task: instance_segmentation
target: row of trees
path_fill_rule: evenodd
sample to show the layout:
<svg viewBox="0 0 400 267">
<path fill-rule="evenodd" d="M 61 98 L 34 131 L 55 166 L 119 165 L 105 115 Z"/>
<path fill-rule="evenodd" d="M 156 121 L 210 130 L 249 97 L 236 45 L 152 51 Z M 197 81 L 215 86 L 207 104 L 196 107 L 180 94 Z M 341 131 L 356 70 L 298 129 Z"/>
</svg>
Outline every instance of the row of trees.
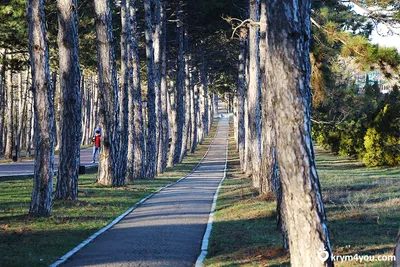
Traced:
<svg viewBox="0 0 400 267">
<path fill-rule="evenodd" d="M 319 181 L 317 175 L 311 138 L 311 100 L 310 78 L 311 74 L 310 57 L 310 49 L 311 29 L 310 25 L 311 1 L 256 1 L 249 1 L 248 12 L 238 26 L 234 25 L 235 30 L 244 24 L 249 26 L 240 30 L 239 35 L 241 47 L 239 58 L 239 70 L 236 95 L 235 130 L 241 165 L 244 171 L 252 177 L 253 185 L 262 193 L 276 192 L 278 201 L 279 223 L 289 245 L 292 266 L 332 266 L 333 262 L 329 259 L 323 263 L 318 257 L 318 251 L 325 250 L 331 256 L 329 237 Z"/>
<path fill-rule="evenodd" d="M 90 25 L 96 34 L 93 40 L 97 51 L 97 67 L 91 67 L 86 55 L 92 51 L 79 52 L 79 43 L 92 47 L 79 32 L 78 2 L 74 0 L 57 0 L 57 6 L 45 5 L 43 0 L 28 1 L 27 15 L 29 28 L 25 31 L 29 36 L 29 43 L 2 49 L 1 99 L 0 122 L 1 149 L 6 157 L 12 157 L 15 142 L 18 153 L 26 149 L 28 155 L 33 145 L 35 153 L 34 185 L 30 210 L 31 214 L 50 215 L 53 194 L 54 156 L 55 147 L 59 149 L 60 157 L 54 198 L 76 200 L 78 196 L 78 173 L 80 162 L 80 145 L 90 143 L 94 127 L 99 123 L 102 128 L 102 148 L 99 162 L 98 183 L 111 186 L 123 186 L 137 179 L 152 178 L 165 171 L 167 167 L 181 162 L 188 152 L 192 152 L 208 133 L 217 109 L 217 95 L 211 92 L 210 85 L 213 75 L 204 55 L 205 45 L 192 45 L 190 30 L 184 3 L 160 1 L 122 1 L 115 5 L 106 0 L 94 2 L 94 24 Z M 51 15 L 47 15 L 47 8 L 56 10 L 58 24 L 57 31 L 57 47 L 52 46 L 53 29 L 46 29 L 46 19 L 51 20 Z M 115 45 L 115 11 L 119 16 L 119 51 Z M 137 16 L 144 15 L 144 43 L 141 42 Z M 11 25 L 15 16 L 21 15 L 5 7 L 2 12 L 11 16 L 7 21 Z M 24 49 L 29 45 L 30 59 L 26 60 Z M 140 56 L 145 56 L 145 70 L 141 67 Z M 57 55 L 58 60 L 50 59 L 51 54 Z M 115 50 L 122 54 L 118 61 Z M 18 77 L 18 86 L 15 86 L 14 77 Z M 172 20 L 167 28 L 167 16 Z M 167 40 L 171 43 L 167 55 Z M 142 43 L 146 53 L 140 53 Z M 87 66 L 82 66 L 81 58 Z M 171 14 L 167 14 L 167 10 L 172 10 Z M 86 2 L 81 5 L 91 6 Z M 81 21 L 88 21 L 86 16 Z M 84 37 L 89 33 L 85 30 Z"/>
<path fill-rule="evenodd" d="M 362 119 L 370 113 L 353 105 L 352 100 L 363 99 L 366 108 L 376 104 L 373 121 L 365 131 L 366 162 L 372 162 L 381 159 L 394 165 L 398 165 L 398 134 L 394 135 L 398 118 L 398 97 L 396 91 L 384 98 L 379 94 L 376 98 L 352 93 L 352 99 L 343 96 L 344 91 L 339 78 L 334 72 L 334 65 L 344 58 L 351 60 L 358 68 L 368 71 L 372 68 L 378 68 L 387 76 L 395 76 L 400 57 L 395 49 L 378 47 L 369 43 L 367 38 L 373 28 L 369 21 L 352 13 L 349 6 L 339 1 L 255 1 L 249 1 L 248 13 L 243 14 L 242 19 L 228 18 L 240 42 L 240 49 L 236 92 L 234 96 L 235 108 L 235 135 L 242 169 L 251 177 L 254 186 L 262 194 L 275 193 L 277 200 L 277 214 L 278 228 L 282 231 L 285 248 L 290 249 L 292 266 L 334 266 L 330 256 L 325 262 L 319 260 L 318 253 L 324 251 L 331 256 L 331 251 L 327 223 L 313 151 L 311 121 L 315 122 L 313 132 L 318 141 L 327 136 L 326 130 L 328 126 L 339 131 L 339 121 L 344 119 L 342 111 L 352 107 L 354 116 Z M 361 143 L 364 148 L 364 136 L 354 136 L 342 146 L 349 150 Z M 356 134 L 349 128 L 340 130 L 340 134 L 348 136 Z M 393 135 L 387 134 L 390 128 Z"/>
</svg>

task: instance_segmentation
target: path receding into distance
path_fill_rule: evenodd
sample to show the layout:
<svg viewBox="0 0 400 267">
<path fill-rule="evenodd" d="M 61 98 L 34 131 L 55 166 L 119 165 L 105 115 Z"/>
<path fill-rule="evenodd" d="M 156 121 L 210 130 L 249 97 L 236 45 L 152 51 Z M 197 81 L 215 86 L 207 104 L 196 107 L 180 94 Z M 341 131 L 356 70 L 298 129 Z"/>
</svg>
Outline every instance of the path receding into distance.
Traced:
<svg viewBox="0 0 400 267">
<path fill-rule="evenodd" d="M 173 267 L 194 266 L 196 260 L 200 253 L 202 240 L 207 224 L 214 195 L 223 177 L 226 160 L 226 155 L 229 121 L 227 117 L 220 119 L 219 126 L 214 141 L 211 145 L 207 155 L 194 171 L 185 179 L 178 183 L 159 192 L 135 209 L 122 220 L 107 231 L 99 236 L 67 260 L 62 266 L 126 266 Z"/>
</svg>

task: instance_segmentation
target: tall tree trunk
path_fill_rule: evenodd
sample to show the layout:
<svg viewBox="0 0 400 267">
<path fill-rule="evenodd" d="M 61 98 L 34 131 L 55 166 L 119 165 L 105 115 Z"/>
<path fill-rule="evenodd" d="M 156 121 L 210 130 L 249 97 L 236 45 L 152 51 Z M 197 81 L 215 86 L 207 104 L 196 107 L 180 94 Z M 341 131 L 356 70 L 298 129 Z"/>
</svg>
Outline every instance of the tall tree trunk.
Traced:
<svg viewBox="0 0 400 267">
<path fill-rule="evenodd" d="M 334 266 L 330 256 L 324 263 L 320 258 L 322 250 L 332 256 L 330 245 L 326 219 L 319 180 L 316 169 L 311 134 L 310 112 L 311 108 L 310 74 L 311 70 L 309 58 L 311 1 L 272 0 L 267 2 L 267 19 L 268 31 L 266 47 L 266 85 L 263 89 L 263 93 L 273 92 L 273 109 L 276 114 L 275 126 L 276 132 L 276 144 L 280 178 L 281 178 L 284 207 L 284 217 L 290 242 L 291 266 Z"/>
<path fill-rule="evenodd" d="M 246 66 L 247 36 L 247 29 L 243 28 L 240 34 L 240 47 L 239 62 L 238 79 L 237 98 L 237 102 L 238 138 L 238 147 L 240 163 L 242 169 L 244 169 L 245 155 L 245 92 L 246 82 L 245 73 Z"/>
<path fill-rule="evenodd" d="M 3 143 L 4 139 L 3 138 L 4 130 L 5 100 L 6 87 L 5 80 L 6 68 L 6 64 L 7 54 L 5 49 L 3 52 L 2 65 L 1 64 L 0 78 L 0 156 L 1 154 L 2 156 L 4 147 Z"/>
<path fill-rule="evenodd" d="M 85 80 L 85 76 L 82 72 L 82 74 L 80 78 L 80 86 L 81 106 L 81 131 L 82 129 L 81 144 L 79 145 L 85 145 L 86 133 L 86 122 L 87 124 L 86 110 L 87 98 L 88 88 L 86 87 Z"/>
<path fill-rule="evenodd" d="M 7 81 L 6 85 L 7 91 L 7 110 L 6 114 L 7 122 L 7 131 L 6 140 L 5 153 L 4 157 L 9 159 L 12 158 L 13 149 L 14 145 L 14 111 L 13 113 L 14 105 L 14 94 L 13 85 L 12 70 L 10 69 L 8 70 L 7 71 Z"/>
<path fill-rule="evenodd" d="M 59 29 L 58 34 L 59 60 L 59 76 L 61 107 L 60 131 L 59 136 L 60 150 L 55 199 L 61 199 L 78 200 L 78 177 L 80 162 L 80 147 L 82 136 L 81 111 L 82 107 L 80 82 L 81 74 L 79 62 L 79 48 L 78 25 L 77 0 L 57 0 Z"/>
<path fill-rule="evenodd" d="M 29 88 L 27 98 L 28 96 L 27 103 L 27 110 L 26 129 L 26 157 L 30 157 L 31 156 L 32 142 L 32 133 L 33 127 L 32 129 L 33 122 L 32 124 L 33 116 L 33 93 L 31 88 Z"/>
<path fill-rule="evenodd" d="M 168 162 L 168 166 L 170 167 L 174 166 L 174 161 L 175 151 L 177 150 L 176 146 L 178 145 L 179 132 L 178 131 L 179 118 L 177 112 L 177 94 L 175 85 L 172 73 L 171 72 L 169 76 L 170 80 L 170 89 L 168 93 L 169 109 L 169 113 L 171 133 L 171 143 L 169 151 Z"/>
<path fill-rule="evenodd" d="M 26 78 L 23 88 L 22 85 L 22 76 L 20 72 L 19 77 L 19 82 L 21 85 L 19 86 L 21 91 L 20 96 L 19 116 L 18 121 L 18 125 L 16 142 L 17 158 L 20 158 L 22 135 L 23 128 L 26 109 L 26 102 L 28 90 L 28 86 L 29 70 L 28 70 L 24 73 L 26 73 Z"/>
<path fill-rule="evenodd" d="M 129 128 L 130 126 L 128 145 L 128 158 L 127 179 L 129 183 L 132 183 L 134 179 L 143 179 L 145 176 L 145 143 L 142 106 L 142 100 L 140 82 L 140 63 L 138 55 L 138 38 L 136 16 L 136 0 L 131 0 L 130 4 L 131 34 L 130 32 L 131 40 L 130 44 L 131 48 L 131 53 L 130 57 L 132 69 L 132 79 L 130 79 L 129 102 L 130 100 L 129 109 Z"/>
<path fill-rule="evenodd" d="M 191 140 L 190 148 L 190 152 L 193 153 L 195 152 L 197 146 L 197 142 L 198 136 L 197 138 L 198 128 L 197 124 L 198 120 L 197 116 L 198 114 L 198 87 L 196 84 L 195 79 L 197 78 L 196 75 L 197 75 L 195 67 L 193 71 L 194 75 L 193 76 L 191 72 L 191 80 L 190 93 L 191 119 L 191 136 L 190 140 Z"/>
<path fill-rule="evenodd" d="M 275 147 L 276 141 L 274 125 L 273 124 L 275 120 L 274 116 L 275 112 L 272 105 L 272 92 L 268 91 L 269 88 L 265 87 L 266 85 L 265 65 L 266 61 L 266 40 L 267 26 L 266 1 L 261 1 L 260 16 L 260 73 L 261 77 L 260 82 L 261 82 L 260 87 L 264 89 L 262 96 L 261 94 L 262 118 L 262 141 L 263 149 L 262 147 L 263 154 L 260 171 L 260 192 L 264 194 L 274 191 L 274 181 L 278 179 L 277 174 L 276 150 Z M 278 196 L 278 199 L 283 197 Z"/>
<path fill-rule="evenodd" d="M 156 125 L 156 173 L 159 169 L 158 165 L 159 161 L 158 159 L 160 151 L 162 131 L 161 124 L 161 79 L 162 57 L 161 45 L 162 39 L 161 10 L 162 9 L 160 0 L 153 0 L 154 4 L 154 25 L 153 36 L 154 58 L 154 73 L 155 81 L 154 85 L 155 89 L 155 103 Z"/>
<path fill-rule="evenodd" d="M 145 38 L 147 65 L 147 81 L 148 85 L 147 98 L 147 112 L 148 116 L 147 123 L 147 127 L 146 158 L 146 178 L 154 178 L 156 170 L 156 158 L 157 154 L 156 139 L 156 125 L 155 96 L 155 86 L 154 63 L 154 55 L 152 31 L 152 23 L 151 4 L 151 0 L 144 0 L 145 18 Z"/>
<path fill-rule="evenodd" d="M 119 171 L 118 176 L 125 179 L 127 172 L 127 165 L 128 143 L 128 120 L 129 112 L 128 99 L 129 81 L 130 77 L 131 69 L 129 65 L 130 59 L 130 33 L 131 29 L 130 22 L 130 7 L 129 0 L 121 0 L 121 57 L 120 98 L 120 104 L 121 108 L 120 113 L 121 129 L 120 146 L 118 166 Z"/>
<path fill-rule="evenodd" d="M 184 99 L 185 77 L 184 47 L 184 32 L 182 18 L 182 1 L 178 5 L 176 13 L 178 18 L 176 33 L 177 33 L 178 49 L 177 67 L 176 84 L 176 96 L 175 100 L 176 106 L 176 117 L 175 121 L 177 125 L 176 131 L 173 130 L 172 134 L 176 134 L 176 137 L 173 137 L 174 144 L 170 147 L 175 150 L 171 150 L 172 158 L 172 163 L 169 159 L 169 166 L 172 166 L 180 162 L 180 157 L 182 149 L 183 133 L 183 129 L 185 121 Z"/>
<path fill-rule="evenodd" d="M 202 109 L 203 107 L 202 114 L 202 126 L 203 128 L 202 133 L 203 135 L 202 138 L 203 141 L 204 137 L 208 135 L 209 114 L 208 84 L 207 79 L 207 67 L 206 62 L 204 57 L 203 55 L 203 59 L 201 71 L 201 92 L 203 100 L 203 104 Z"/>
<path fill-rule="evenodd" d="M 1 65 L 0 78 L 0 155 L 2 155 L 4 146 L 3 147 L 4 121 L 4 115 L 5 97 L 5 90 L 6 92 L 5 84 L 5 80 L 6 68 L 5 63 L 7 55 L 6 51 L 4 51 L 4 54 Z"/>
<path fill-rule="evenodd" d="M 205 106 L 204 99 L 204 88 L 201 82 L 202 81 L 201 76 L 202 71 L 200 70 L 198 74 L 198 100 L 199 104 L 198 115 L 198 143 L 200 143 L 201 144 L 204 138 L 204 125 L 203 127 L 204 121 L 204 104 Z"/>
<path fill-rule="evenodd" d="M 208 95 L 208 102 L 209 110 L 208 115 L 209 113 L 208 126 L 208 132 L 210 131 L 212 123 L 213 123 L 214 117 L 214 103 L 213 105 L 214 94 L 212 93 Z"/>
<path fill-rule="evenodd" d="M 182 144 L 179 162 L 182 162 L 185 156 L 187 155 L 187 151 L 189 135 L 190 123 L 191 123 L 190 119 L 191 113 L 190 115 L 191 108 L 190 103 L 190 86 L 191 88 L 190 79 L 190 67 L 189 44 L 189 39 L 188 34 L 186 28 L 184 31 L 184 54 L 185 74 L 185 78 L 184 82 L 185 82 L 183 99 L 183 106 L 185 114 L 185 118 L 182 130 Z"/>
<path fill-rule="evenodd" d="M 98 183 L 105 185 L 119 186 L 124 185 L 125 177 L 118 177 L 119 143 L 119 111 L 118 94 L 117 73 L 115 63 L 115 58 L 113 44 L 112 20 L 110 4 L 109 0 L 94 0 L 95 12 L 95 16 L 97 39 L 98 66 L 99 72 L 99 97 L 100 103 L 99 117 L 102 128 L 102 141 L 98 174 Z"/>
<path fill-rule="evenodd" d="M 249 152 L 251 155 L 251 162 L 248 170 L 252 175 L 253 186 L 258 188 L 260 184 L 260 180 L 259 167 L 261 163 L 261 123 L 260 116 L 260 81 L 259 46 L 259 28 L 254 26 L 250 26 L 249 33 L 249 76 L 248 99 L 248 108 L 249 134 L 248 138 Z M 255 21 L 259 21 L 259 0 L 250 0 L 250 9 L 249 7 L 250 18 Z"/>
<path fill-rule="evenodd" d="M 61 90 L 60 83 L 57 83 L 57 75 L 56 71 L 51 73 L 51 77 L 53 88 L 53 101 L 54 99 L 56 113 L 55 114 L 55 136 L 54 134 L 55 140 L 54 139 L 55 146 L 55 150 L 59 151 L 60 150 L 61 128 L 62 115 L 61 106 Z"/>
<path fill-rule="evenodd" d="M 27 4 L 27 13 L 29 29 L 28 28 L 30 57 L 32 76 L 32 84 L 34 100 L 35 128 L 35 158 L 32 196 L 29 213 L 35 215 L 46 216 L 50 214 L 51 209 L 54 169 L 54 121 L 53 90 L 50 78 L 49 61 L 49 57 L 45 23 L 44 5 L 43 0 L 28 0 Z"/>
<path fill-rule="evenodd" d="M 166 43 L 166 0 L 161 0 L 161 10 L 160 14 L 161 28 L 161 86 L 161 95 L 160 99 L 161 107 L 161 132 L 159 149 L 158 158 L 158 173 L 161 173 L 165 171 L 167 166 L 168 149 L 169 133 L 168 108 L 168 100 L 167 75 Z"/>
</svg>

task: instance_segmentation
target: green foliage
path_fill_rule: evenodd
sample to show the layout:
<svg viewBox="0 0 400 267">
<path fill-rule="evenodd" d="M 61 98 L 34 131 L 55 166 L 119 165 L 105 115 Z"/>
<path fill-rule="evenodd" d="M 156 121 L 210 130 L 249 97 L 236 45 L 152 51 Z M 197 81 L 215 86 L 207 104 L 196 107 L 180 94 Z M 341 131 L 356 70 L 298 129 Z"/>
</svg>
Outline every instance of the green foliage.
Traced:
<svg viewBox="0 0 400 267">
<path fill-rule="evenodd" d="M 333 109 L 331 109 L 331 114 L 326 115 L 326 110 L 334 105 L 336 109 L 342 109 L 347 108 L 347 117 L 340 122 L 327 124 L 320 123 L 313 126 L 313 137 L 316 142 L 332 152 L 345 156 L 357 157 L 363 160 L 368 167 L 379 166 L 395 166 L 400 165 L 400 127 L 399 123 L 400 115 L 400 100 L 398 88 L 394 87 L 393 92 L 382 97 L 379 91 L 379 87 L 376 85 L 367 85 L 371 88 L 365 91 L 365 95 L 344 95 L 352 91 L 344 90 L 342 94 L 338 94 L 338 99 L 331 98 L 325 106 L 318 109 L 314 112 L 320 119 L 327 120 L 334 118 L 338 114 L 333 114 Z"/>
</svg>

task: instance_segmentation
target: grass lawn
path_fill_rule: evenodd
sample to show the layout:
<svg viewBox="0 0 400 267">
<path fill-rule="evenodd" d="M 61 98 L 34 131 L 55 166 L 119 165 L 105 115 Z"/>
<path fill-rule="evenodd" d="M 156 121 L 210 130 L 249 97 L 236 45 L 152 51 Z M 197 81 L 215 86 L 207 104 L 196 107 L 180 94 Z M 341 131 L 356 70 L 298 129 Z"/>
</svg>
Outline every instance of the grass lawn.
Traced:
<svg viewBox="0 0 400 267">
<path fill-rule="evenodd" d="M 334 255 L 386 255 L 392 255 L 396 237 L 400 224 L 400 168 L 367 168 L 357 160 L 340 157 L 317 149 L 317 165 L 323 191 L 323 197 L 327 214 L 329 231 Z M 282 236 L 276 229 L 276 205 L 273 197 L 259 196 L 251 187 L 250 181 L 241 173 L 238 155 L 235 149 L 233 134 L 231 129 L 230 138 L 228 172 L 219 195 L 210 242 L 209 253 L 204 266 L 289 266 L 289 254 L 282 250 Z M 352 261 L 342 262 L 336 261 L 335 266 L 392 266 L 390 262 L 362 262 Z"/>
<path fill-rule="evenodd" d="M 33 179 L 21 177 L 11 179 L 5 178 L 0 178 L 0 266 L 48 266 L 95 232 L 109 223 L 142 198 L 161 187 L 173 182 L 189 173 L 197 164 L 209 147 L 215 133 L 217 123 L 214 123 L 209 136 L 197 149 L 194 154 L 189 154 L 181 164 L 177 165 L 154 179 L 138 180 L 132 185 L 119 188 L 111 188 L 95 184 L 96 174 L 83 175 L 79 177 L 79 201 L 53 201 L 51 217 L 39 218 L 31 217 L 27 215 L 29 209 Z"/>
</svg>

